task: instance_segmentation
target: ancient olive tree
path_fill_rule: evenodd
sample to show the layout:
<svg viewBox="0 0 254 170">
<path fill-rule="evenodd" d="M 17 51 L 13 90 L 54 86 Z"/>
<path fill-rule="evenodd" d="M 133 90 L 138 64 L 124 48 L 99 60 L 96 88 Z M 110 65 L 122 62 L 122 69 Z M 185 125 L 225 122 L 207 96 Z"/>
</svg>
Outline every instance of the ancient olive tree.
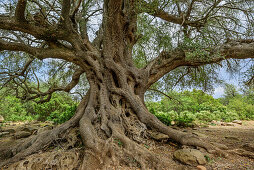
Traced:
<svg viewBox="0 0 254 170">
<path fill-rule="evenodd" d="M 21 145 L 13 148 L 12 157 L 6 160 L 2 165 L 17 161 L 43 148 L 71 127 L 79 126 L 80 132 L 85 148 L 83 167 L 94 161 L 98 168 L 112 164 L 116 165 L 124 163 L 130 165 L 134 163 L 124 158 L 130 158 L 143 168 L 155 168 L 167 162 L 144 147 L 143 148 L 148 129 L 153 129 L 165 134 L 179 144 L 203 147 L 209 152 L 215 153 L 222 153 L 221 149 L 194 136 L 171 128 L 162 123 L 148 111 L 144 103 L 144 94 L 149 88 L 166 74 L 171 73 L 177 74 L 174 70 L 181 68 L 188 70 L 211 64 L 220 65 L 221 61 L 231 59 L 247 59 L 251 62 L 254 57 L 254 43 L 253 38 L 254 22 L 254 3 L 250 0 L 208 0 L 204 1 L 194 0 L 183 1 L 179 0 L 52 0 L 16 0 L 10 1 L 2 0 L 0 10 L 0 44 L 1 58 L 5 59 L 18 53 L 27 62 L 17 63 L 18 69 L 13 71 L 1 67 L 1 84 L 6 86 L 9 82 L 21 92 L 23 99 L 34 99 L 49 100 L 52 93 L 59 91 L 69 92 L 86 76 L 89 83 L 89 89 L 80 103 L 75 115 L 68 121 L 48 132 L 39 134 L 28 139 Z M 66 86 L 54 84 L 46 91 L 41 91 L 38 83 L 32 87 L 26 83 L 26 75 L 32 75 L 36 67 L 29 69 L 35 60 L 60 61 L 64 63 L 61 68 L 71 70 L 72 77 Z M 114 143 L 115 138 L 122 142 L 121 146 Z M 179 75 L 174 76 L 180 77 L 180 71 L 178 70 Z"/>
</svg>

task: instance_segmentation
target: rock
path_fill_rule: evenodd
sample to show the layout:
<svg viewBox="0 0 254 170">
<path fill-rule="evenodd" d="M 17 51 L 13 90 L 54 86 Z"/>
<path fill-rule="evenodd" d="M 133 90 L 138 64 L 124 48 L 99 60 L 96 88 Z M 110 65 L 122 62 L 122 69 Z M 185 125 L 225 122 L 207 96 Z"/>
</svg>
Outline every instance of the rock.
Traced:
<svg viewBox="0 0 254 170">
<path fill-rule="evenodd" d="M 0 115 L 0 122 L 1 124 L 4 120 L 4 117 Z"/>
<path fill-rule="evenodd" d="M 25 127 L 21 127 L 20 130 L 21 131 L 31 132 L 32 133 L 38 130 L 38 128 L 33 126 L 27 126 Z"/>
<path fill-rule="evenodd" d="M 161 133 L 155 132 L 149 132 L 150 135 L 153 139 L 161 141 L 162 140 L 168 139 L 169 137 L 170 136 Z"/>
<path fill-rule="evenodd" d="M 2 137 L 11 133 L 7 132 L 0 132 L 0 137 Z"/>
<path fill-rule="evenodd" d="M 232 123 L 236 123 L 237 124 L 242 125 L 242 121 L 238 120 L 234 120 L 233 122 L 232 120 Z"/>
<path fill-rule="evenodd" d="M 223 124 L 223 122 L 214 120 L 212 120 L 211 123 L 213 125 L 218 125 L 219 126 Z"/>
<path fill-rule="evenodd" d="M 198 170 L 206 170 L 206 167 L 199 165 L 197 167 Z"/>
<path fill-rule="evenodd" d="M 41 133 L 45 131 L 50 130 L 54 127 L 51 126 L 48 126 L 38 129 L 37 134 Z"/>
<path fill-rule="evenodd" d="M 225 122 L 221 122 L 221 126 L 226 126 L 227 123 Z"/>
<path fill-rule="evenodd" d="M 233 123 L 226 123 L 226 126 L 235 126 L 235 124 Z"/>
<path fill-rule="evenodd" d="M 21 132 L 16 132 L 15 137 L 17 139 L 29 137 L 31 134 L 30 132 L 24 131 L 19 131 Z"/>
<path fill-rule="evenodd" d="M 52 121 L 45 121 L 45 123 L 52 124 L 53 126 L 54 122 Z"/>
<path fill-rule="evenodd" d="M 15 129 L 9 128 L 7 129 L 3 129 L 4 132 L 15 133 L 16 132 Z"/>
<path fill-rule="evenodd" d="M 173 153 L 175 159 L 180 161 L 181 162 L 185 164 L 192 165 L 198 165 L 196 164 L 202 165 L 206 164 L 206 160 L 203 153 L 202 154 L 199 150 L 193 149 L 182 149 L 175 151 L 174 154 Z"/>
</svg>

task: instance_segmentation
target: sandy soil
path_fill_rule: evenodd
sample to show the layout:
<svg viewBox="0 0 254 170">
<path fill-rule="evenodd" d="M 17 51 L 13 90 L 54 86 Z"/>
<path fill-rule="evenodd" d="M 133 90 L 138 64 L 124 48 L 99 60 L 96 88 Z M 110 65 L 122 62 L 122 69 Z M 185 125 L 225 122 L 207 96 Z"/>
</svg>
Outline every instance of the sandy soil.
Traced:
<svg viewBox="0 0 254 170">
<path fill-rule="evenodd" d="M 242 125 L 236 124 L 232 126 L 211 125 L 207 127 L 201 128 L 176 128 L 182 131 L 188 132 L 197 135 L 205 140 L 222 144 L 226 145 L 230 150 L 238 150 L 241 154 L 246 150 L 246 146 L 250 145 L 254 146 L 254 121 L 243 121 Z M 208 161 L 204 167 L 208 170 L 254 170 L 254 157 L 250 158 L 251 156 L 246 155 L 242 156 L 234 152 L 230 152 L 228 157 L 224 158 L 220 156 L 216 156 L 208 154 L 205 155 Z M 173 159 L 173 152 L 182 147 L 169 140 L 157 141 L 151 140 L 149 144 L 145 146 L 150 150 L 156 153 L 161 154 L 169 158 L 170 163 L 172 167 L 166 167 L 163 169 L 174 170 L 193 170 L 198 168 L 196 166 L 192 166 L 184 165 L 177 161 Z M 31 161 L 35 158 L 42 157 L 46 154 L 45 158 L 47 158 L 51 155 L 66 155 L 66 153 L 60 149 L 56 150 L 50 150 L 43 153 L 34 154 L 26 159 Z M 12 138 L 10 137 L 6 138 L 1 136 L 0 141 L 0 147 L 7 147 L 6 144 L 10 147 Z M 69 150 L 65 152 L 76 153 L 72 155 L 77 155 L 81 153 L 77 149 L 73 148 L 74 151 Z M 15 169 L 19 169 L 20 163 L 13 166 L 9 166 Z M 77 159 L 79 156 L 73 156 L 70 160 Z M 118 167 L 115 169 L 124 169 L 128 169 L 125 167 Z M 14 126 L 10 126 L 16 129 L 20 125 L 16 125 Z M 254 154 L 254 147 L 252 151 L 252 154 Z M 81 160 L 77 160 L 78 163 Z M 65 154 L 60 154 L 63 152 Z M 135 167 L 131 169 L 136 169 Z M 13 142 L 17 141 L 12 141 Z"/>
</svg>

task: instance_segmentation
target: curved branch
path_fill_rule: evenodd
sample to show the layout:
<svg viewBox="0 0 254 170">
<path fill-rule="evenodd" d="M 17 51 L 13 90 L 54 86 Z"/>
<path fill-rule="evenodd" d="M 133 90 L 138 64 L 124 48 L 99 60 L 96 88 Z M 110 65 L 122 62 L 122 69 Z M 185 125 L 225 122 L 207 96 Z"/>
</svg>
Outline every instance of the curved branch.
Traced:
<svg viewBox="0 0 254 170">
<path fill-rule="evenodd" d="M 77 58 L 76 57 L 73 51 L 69 49 L 65 48 L 42 48 L 32 47 L 28 45 L 22 43 L 10 42 L 5 41 L 0 39 L 0 51 L 8 50 L 11 51 L 18 51 L 25 52 L 34 56 L 39 59 L 53 58 L 62 59 L 68 61 L 73 61 Z"/>
<path fill-rule="evenodd" d="M 199 21 L 190 21 L 186 18 L 185 14 L 180 11 L 182 14 L 181 16 L 177 16 L 169 13 L 163 10 L 164 9 L 156 8 L 155 10 L 154 4 L 150 4 L 143 0 L 141 2 L 144 7 L 145 5 L 145 11 L 141 11 L 144 12 L 145 12 L 155 17 L 157 17 L 165 21 L 177 24 L 184 26 L 190 26 L 199 28 L 204 26 L 204 23 Z M 191 9 L 193 8 L 192 6 L 194 2 L 193 2 L 189 8 L 188 14 L 186 15 L 190 15 Z"/>
<path fill-rule="evenodd" d="M 49 88 L 49 90 L 45 92 L 41 92 L 38 86 L 37 91 L 36 91 L 29 87 L 27 83 L 26 82 L 22 82 L 22 84 L 14 81 L 14 83 L 15 83 L 26 91 L 26 92 L 25 96 L 20 97 L 16 96 L 19 98 L 26 100 L 32 100 L 37 98 L 41 98 L 42 99 L 37 102 L 38 103 L 48 102 L 51 98 L 52 94 L 57 91 L 61 91 L 70 92 L 78 83 L 80 79 L 80 77 L 84 72 L 84 70 L 80 68 L 74 71 L 76 72 L 73 73 L 72 80 L 64 87 L 53 87 Z M 32 94 L 32 96 L 28 96 L 27 94 Z"/>
<path fill-rule="evenodd" d="M 159 90 L 151 88 L 147 89 L 161 94 L 165 96 L 171 100 L 176 100 L 179 104 L 183 105 L 182 102 L 175 98 L 170 96 L 167 94 Z"/>
<path fill-rule="evenodd" d="M 64 33 L 66 32 L 58 28 L 57 30 L 57 32 L 55 27 L 44 27 L 41 25 L 36 25 L 32 23 L 24 22 L 19 22 L 13 17 L 9 17 L 1 15 L 0 16 L 0 29 L 12 31 L 18 31 L 29 34 L 35 37 L 35 38 L 47 40 L 53 39 L 53 40 L 58 38 L 59 39 L 66 40 L 68 36 Z"/>
<path fill-rule="evenodd" d="M 0 51 L 6 50 L 15 51 L 21 51 L 34 55 L 36 54 L 37 48 L 26 45 L 22 43 L 10 42 L 5 41 L 0 39 Z"/>
<path fill-rule="evenodd" d="M 222 60 L 229 59 L 241 59 L 254 58 L 254 40 L 239 40 L 237 41 L 231 41 L 224 44 L 216 48 L 212 49 L 206 50 L 207 54 L 206 58 L 197 56 L 192 58 L 191 59 L 187 57 L 188 51 L 179 50 L 167 52 L 163 51 L 159 56 L 148 64 L 144 69 L 144 70 L 148 71 L 150 75 L 148 79 L 148 83 L 145 85 L 145 89 L 148 89 L 151 85 L 157 81 L 166 74 L 176 68 L 182 66 L 200 66 L 208 64 L 217 63 L 221 62 Z"/>
</svg>

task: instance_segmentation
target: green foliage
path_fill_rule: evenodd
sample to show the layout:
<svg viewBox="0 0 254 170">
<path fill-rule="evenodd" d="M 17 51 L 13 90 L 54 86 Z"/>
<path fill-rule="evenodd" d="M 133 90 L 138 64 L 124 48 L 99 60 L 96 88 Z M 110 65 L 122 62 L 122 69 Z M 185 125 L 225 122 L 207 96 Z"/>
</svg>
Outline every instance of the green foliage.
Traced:
<svg viewBox="0 0 254 170">
<path fill-rule="evenodd" d="M 55 123 L 59 124 L 63 123 L 71 118 L 74 114 L 76 110 L 77 106 L 75 105 L 72 106 L 65 104 L 61 106 L 61 110 L 56 110 L 50 114 L 47 118 L 47 120 L 50 120 L 54 122 Z"/>
<path fill-rule="evenodd" d="M 57 117 L 57 114 L 59 116 L 65 114 L 66 115 L 72 114 L 66 112 L 72 112 L 69 110 L 72 110 L 76 104 L 69 95 L 68 95 L 64 93 L 54 93 L 50 101 L 45 103 L 41 104 L 32 103 L 33 113 L 39 115 L 38 119 L 42 121 L 49 120 L 47 119 L 53 120 L 53 118 L 56 122 L 56 123 L 60 121 L 61 122 L 59 117 L 59 120 L 56 120 Z"/>
<path fill-rule="evenodd" d="M 170 93 L 169 96 L 174 96 L 175 100 L 170 100 L 164 96 L 160 102 L 147 102 L 147 106 L 150 112 L 154 114 L 160 120 L 166 125 L 170 125 L 173 120 L 177 125 L 184 126 L 191 126 L 197 122 L 207 123 L 213 120 L 229 122 L 235 120 L 239 119 L 244 120 L 248 119 L 254 120 L 254 107 L 252 97 L 252 93 L 248 91 L 248 93 L 242 96 L 236 89 L 234 92 L 235 95 L 229 98 L 226 94 L 223 99 L 216 99 L 200 90 L 193 90 L 193 91 L 173 92 Z M 225 100 L 229 100 L 226 103 Z M 231 92 L 227 95 L 232 94 Z"/>
<path fill-rule="evenodd" d="M 41 104 L 35 104 L 37 103 L 31 101 L 25 102 L 23 102 L 15 97 L 11 95 L 9 95 L 3 99 L 1 101 L 0 105 L 0 109 L 1 115 L 3 115 L 6 121 L 11 121 L 38 120 L 43 121 L 48 120 L 53 121 L 56 123 L 62 123 L 68 120 L 73 116 L 75 112 L 77 107 L 77 103 L 73 101 L 71 97 L 70 96 L 63 93 L 54 93 L 51 100 L 48 102 Z"/>
<path fill-rule="evenodd" d="M 15 98 L 17 97 L 9 96 L 8 96 L 3 99 L 1 99 L 0 108 L 0 112 L 3 117 L 4 115 L 5 120 L 10 121 L 17 121 L 32 120 L 36 118 L 36 116 L 33 116 L 27 113 L 26 109 L 20 99 Z"/>
<path fill-rule="evenodd" d="M 161 121 L 165 124 L 167 125 L 171 125 L 171 121 L 178 119 L 178 115 L 175 111 L 171 111 L 166 113 L 164 112 L 160 112 L 160 111 L 158 112 L 154 112 L 155 116 Z"/>
</svg>

